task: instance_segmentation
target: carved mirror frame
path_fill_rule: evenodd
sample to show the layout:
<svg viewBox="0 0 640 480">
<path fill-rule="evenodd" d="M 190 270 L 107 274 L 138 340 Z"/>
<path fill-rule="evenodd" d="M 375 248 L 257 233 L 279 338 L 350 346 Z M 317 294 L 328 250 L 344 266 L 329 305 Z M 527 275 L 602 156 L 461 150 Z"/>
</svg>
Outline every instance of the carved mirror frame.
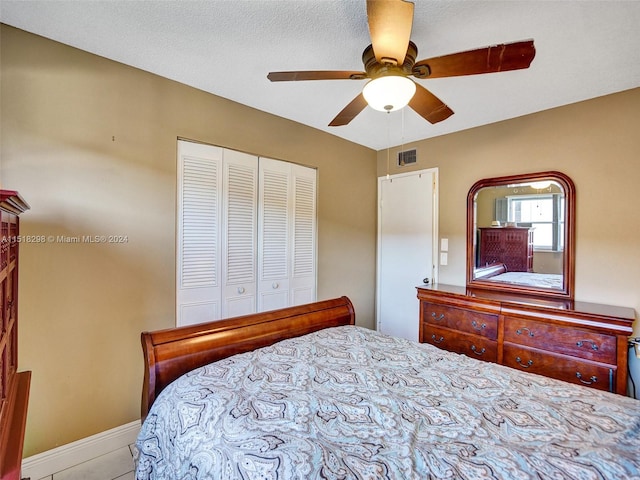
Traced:
<svg viewBox="0 0 640 480">
<path fill-rule="evenodd" d="M 563 173 L 551 171 L 483 179 L 475 183 L 470 189 L 467 199 L 467 287 L 511 293 L 526 294 L 538 296 L 556 298 L 573 299 L 574 291 L 575 261 L 575 187 L 571 179 Z M 544 181 L 551 181 L 557 183 L 564 191 L 565 198 L 564 215 L 564 247 L 562 263 L 563 271 L 562 288 L 549 288 L 500 282 L 484 278 L 475 278 L 477 253 L 476 251 L 477 235 L 476 220 L 477 216 L 476 205 L 476 199 L 480 189 L 503 186 L 519 186 Z"/>
</svg>

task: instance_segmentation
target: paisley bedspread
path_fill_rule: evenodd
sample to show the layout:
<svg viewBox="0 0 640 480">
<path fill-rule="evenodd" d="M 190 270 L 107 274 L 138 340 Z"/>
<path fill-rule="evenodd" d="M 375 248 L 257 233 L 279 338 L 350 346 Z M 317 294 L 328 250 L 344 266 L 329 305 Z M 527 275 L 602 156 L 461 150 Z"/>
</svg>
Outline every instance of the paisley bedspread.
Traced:
<svg viewBox="0 0 640 480">
<path fill-rule="evenodd" d="M 211 479 L 521 479 L 640 479 L 640 401 L 510 369 L 354 326 L 327 329 L 213 363 L 182 376 L 163 391 L 153 405 L 137 439 L 136 479 L 180 480 Z"/>
</svg>

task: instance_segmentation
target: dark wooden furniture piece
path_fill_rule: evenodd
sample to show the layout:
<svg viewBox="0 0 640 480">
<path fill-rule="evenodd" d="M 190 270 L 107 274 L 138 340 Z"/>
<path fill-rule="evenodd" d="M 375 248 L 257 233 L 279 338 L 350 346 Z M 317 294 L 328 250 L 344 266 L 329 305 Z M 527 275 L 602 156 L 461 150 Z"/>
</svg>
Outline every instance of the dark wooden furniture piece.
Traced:
<svg viewBox="0 0 640 480">
<path fill-rule="evenodd" d="M 574 294 L 575 256 L 575 215 L 576 197 L 575 186 L 570 178 L 561 172 L 551 171 L 483 179 L 475 183 L 471 188 L 467 196 L 467 286 L 477 289 L 484 289 L 492 291 L 501 291 L 509 293 L 518 293 L 562 299 L 572 299 Z M 481 190 L 499 187 L 506 187 L 519 189 L 528 188 L 537 182 L 552 182 L 564 195 L 564 211 L 560 213 L 564 220 L 562 233 L 564 248 L 562 255 L 562 271 L 563 277 L 562 288 L 550 288 L 539 286 L 494 281 L 490 276 L 482 275 L 482 269 L 487 263 L 502 262 L 507 263 L 503 259 L 491 260 L 487 259 L 481 260 L 480 250 L 482 243 L 478 232 L 476 200 Z M 507 265 L 509 271 L 514 270 Z"/>
<path fill-rule="evenodd" d="M 533 272 L 533 229 L 521 227 L 502 227 L 496 228 L 488 227 L 480 228 L 479 249 L 479 266 L 482 267 L 496 263 L 503 263 L 508 271 L 513 272 Z"/>
<path fill-rule="evenodd" d="M 0 480 L 20 479 L 23 445 L 31 372 L 18 372 L 18 307 L 18 254 L 20 241 L 19 230 L 19 215 L 30 207 L 16 191 L 0 190 L 0 307 Z"/>
<path fill-rule="evenodd" d="M 437 285 L 418 287 L 417 294 L 420 301 L 419 341 L 475 358 L 505 365 L 513 368 L 625 395 L 627 390 L 627 343 L 635 317 L 634 309 L 565 300 L 547 299 L 530 296 L 470 289 L 464 287 Z"/>
<path fill-rule="evenodd" d="M 325 328 L 351 324 L 355 324 L 355 312 L 351 302 L 346 296 L 324 301 L 201 324 L 150 332 L 142 332 L 141 337 L 145 365 L 141 412 L 142 422 L 146 417 L 150 408 L 159 393 L 176 378 L 196 368 L 233 355 L 269 345 L 285 339 L 301 336 Z"/>
</svg>

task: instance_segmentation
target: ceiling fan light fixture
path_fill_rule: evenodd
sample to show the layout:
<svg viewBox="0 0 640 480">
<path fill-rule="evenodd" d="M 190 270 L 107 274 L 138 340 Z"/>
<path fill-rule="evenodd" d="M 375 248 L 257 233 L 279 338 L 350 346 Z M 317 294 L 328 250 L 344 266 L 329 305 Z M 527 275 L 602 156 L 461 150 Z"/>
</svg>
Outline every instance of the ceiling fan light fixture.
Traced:
<svg viewBox="0 0 640 480">
<path fill-rule="evenodd" d="M 416 86 L 414 82 L 405 76 L 399 75 L 389 75 L 371 79 L 364 87 L 362 93 L 369 106 L 378 111 L 389 112 L 398 110 L 406 106 L 412 98 L 416 90 Z"/>
</svg>

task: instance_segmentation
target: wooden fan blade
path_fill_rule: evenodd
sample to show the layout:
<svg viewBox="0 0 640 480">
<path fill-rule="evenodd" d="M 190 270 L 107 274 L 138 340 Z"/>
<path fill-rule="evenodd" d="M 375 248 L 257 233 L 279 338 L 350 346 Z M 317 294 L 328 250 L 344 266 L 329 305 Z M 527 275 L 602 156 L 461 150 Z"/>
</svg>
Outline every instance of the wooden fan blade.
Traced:
<svg viewBox="0 0 640 480">
<path fill-rule="evenodd" d="M 403 65 L 407 51 L 412 28 L 414 8 L 414 4 L 403 0 L 367 0 L 367 12 L 369 29 L 373 50 L 377 61 L 382 64 L 389 63 Z"/>
<path fill-rule="evenodd" d="M 366 72 L 352 71 L 288 71 L 284 72 L 270 72 L 266 77 L 273 82 L 278 81 L 292 81 L 315 80 L 338 80 L 355 79 L 357 80 L 367 78 Z"/>
<path fill-rule="evenodd" d="M 488 73 L 528 68 L 535 56 L 535 49 L 533 39 L 511 43 L 498 45 L 422 60 L 414 64 L 414 72 L 425 66 L 429 69 L 424 77 L 433 78 L 470 75 Z M 424 75 L 416 75 L 421 79 Z"/>
<path fill-rule="evenodd" d="M 431 123 L 434 124 L 444 120 L 453 114 L 454 112 L 436 96 L 420 85 L 416 83 L 416 92 L 408 105 L 421 116 Z"/>
<path fill-rule="evenodd" d="M 329 124 L 329 126 L 341 126 L 346 125 L 362 111 L 367 106 L 367 102 L 361 92 L 357 97 L 348 104 Z"/>
</svg>

